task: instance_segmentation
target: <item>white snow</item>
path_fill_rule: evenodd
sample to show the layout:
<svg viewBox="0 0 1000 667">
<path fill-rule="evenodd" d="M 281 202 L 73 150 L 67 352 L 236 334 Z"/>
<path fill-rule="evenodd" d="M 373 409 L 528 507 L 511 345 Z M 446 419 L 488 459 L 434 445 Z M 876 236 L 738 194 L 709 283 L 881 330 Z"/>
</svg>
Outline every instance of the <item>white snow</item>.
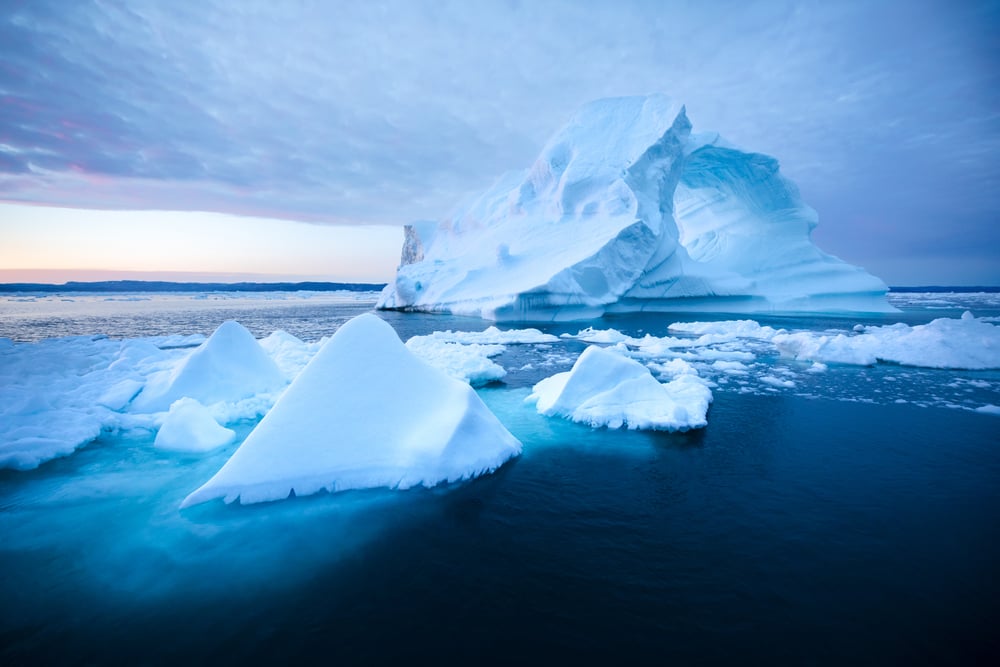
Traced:
<svg viewBox="0 0 1000 667">
<path fill-rule="evenodd" d="M 206 407 L 193 398 L 181 398 L 172 404 L 154 440 L 154 446 L 160 449 L 184 452 L 205 452 L 229 444 L 235 439 L 235 432 L 218 424 Z"/>
<path fill-rule="evenodd" d="M 506 370 L 489 359 L 504 352 L 507 345 L 528 344 L 546 344 L 559 341 L 557 337 L 534 329 L 516 329 L 503 331 L 492 326 L 481 332 L 445 331 L 435 331 L 430 334 L 411 337 L 406 343 L 408 349 L 426 362 L 455 378 L 477 387 L 500 380 L 506 375 Z"/>
<path fill-rule="evenodd" d="M 537 344 L 557 342 L 559 338 L 550 334 L 546 334 L 534 328 L 501 330 L 494 326 L 490 326 L 482 332 L 448 331 L 435 331 L 425 337 L 434 339 L 434 340 L 467 344 L 496 345 L 525 344 Z"/>
<path fill-rule="evenodd" d="M 69 454 L 99 436 L 103 430 L 116 424 L 116 414 L 107 406 L 119 404 L 127 394 L 135 392 L 135 386 L 129 379 L 129 370 L 113 366 L 124 345 L 101 336 L 79 336 L 32 343 L 0 346 L 0 468 L 31 469 L 48 460 Z"/>
<path fill-rule="evenodd" d="M 493 470 L 521 451 L 521 445 L 486 407 L 471 387 L 442 373 L 415 357 L 403 344 L 390 326 L 374 315 L 366 314 L 347 322 L 327 342 L 217 474 L 185 499 L 183 507 L 217 498 L 244 503 L 267 501 L 316 492 L 375 487 L 406 488 L 467 479 Z"/>
<path fill-rule="evenodd" d="M 162 371 L 151 378 L 143 390 L 132 402 L 132 411 L 146 413 L 167 410 L 175 400 L 185 397 L 194 398 L 204 404 L 208 404 L 249 398 L 265 393 L 278 391 L 286 385 L 287 379 L 249 331 L 235 321 L 227 321 L 218 327 L 211 337 L 189 355 L 182 363 L 171 369 Z"/>
<path fill-rule="evenodd" d="M 530 170 L 505 175 L 475 201 L 438 224 L 423 222 L 407 227 L 398 275 L 381 294 L 378 307 L 450 312 L 506 321 L 589 319 L 607 313 L 643 310 L 753 312 L 783 310 L 892 312 L 885 298 L 886 285 L 868 273 L 820 251 L 809 240 L 818 215 L 802 202 L 795 185 L 780 175 L 776 159 L 732 148 L 715 133 L 693 134 L 684 108 L 662 95 L 598 100 L 585 106 L 549 140 Z"/>
<path fill-rule="evenodd" d="M 863 327 L 861 332 L 852 335 L 800 332 L 775 335 L 772 340 L 782 354 L 802 360 L 863 365 L 873 365 L 879 361 L 919 367 L 961 369 L 1000 369 L 1000 326 L 977 320 L 968 310 L 960 319 L 938 318 L 925 325 L 911 326 L 901 323 L 888 326 Z"/>
<path fill-rule="evenodd" d="M 534 402 L 539 413 L 550 416 L 560 416 L 595 427 L 670 430 L 684 430 L 706 426 L 707 409 L 712 399 L 711 391 L 697 375 L 687 372 L 678 374 L 675 379 L 666 384 L 659 383 L 642 364 L 626 357 L 613 349 L 590 346 L 579 357 L 571 370 L 544 379 L 536 384 L 528 400 Z"/>
</svg>

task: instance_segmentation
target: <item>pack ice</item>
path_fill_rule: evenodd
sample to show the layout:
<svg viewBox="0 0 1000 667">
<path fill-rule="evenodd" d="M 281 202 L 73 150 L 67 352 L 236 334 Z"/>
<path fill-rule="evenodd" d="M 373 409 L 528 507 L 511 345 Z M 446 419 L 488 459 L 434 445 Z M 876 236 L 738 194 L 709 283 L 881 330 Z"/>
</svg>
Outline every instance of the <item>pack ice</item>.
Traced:
<svg viewBox="0 0 1000 667">
<path fill-rule="evenodd" d="M 183 507 L 222 497 L 227 503 L 239 498 L 241 503 L 261 502 L 317 492 L 376 487 L 406 488 L 467 479 L 494 470 L 521 450 L 521 443 L 498 421 L 468 384 L 452 378 L 417 358 L 405 347 L 391 327 L 375 315 L 364 314 L 343 325 L 320 350 L 217 474 L 185 499 Z"/>
<path fill-rule="evenodd" d="M 662 95 L 598 100 L 585 106 L 550 140 L 529 171 L 507 174 L 471 204 L 440 223 L 421 222 L 406 227 L 400 268 L 379 299 L 379 308 L 447 312 L 501 321 L 589 319 L 603 314 L 644 310 L 749 312 L 778 311 L 892 312 L 885 298 L 886 284 L 863 270 L 822 252 L 809 240 L 818 215 L 802 201 L 795 185 L 780 174 L 776 158 L 735 149 L 714 133 L 694 135 L 684 108 Z"/>
</svg>

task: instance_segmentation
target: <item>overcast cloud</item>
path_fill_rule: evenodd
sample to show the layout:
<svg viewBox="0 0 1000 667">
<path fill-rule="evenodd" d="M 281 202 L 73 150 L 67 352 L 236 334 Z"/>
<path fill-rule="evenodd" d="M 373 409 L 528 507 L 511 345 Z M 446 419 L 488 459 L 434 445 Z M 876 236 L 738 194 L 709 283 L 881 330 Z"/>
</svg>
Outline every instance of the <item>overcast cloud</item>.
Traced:
<svg viewBox="0 0 1000 667">
<path fill-rule="evenodd" d="M 685 103 L 696 130 L 715 130 L 740 147 L 775 155 L 821 217 L 815 237 L 821 247 L 879 273 L 882 266 L 897 283 L 919 281 L 920 267 L 952 266 L 956 280 L 1000 283 L 1000 159 L 1000 10 L 997 2 L 559 2 L 419 2 L 89 1 L 2 0 L 0 4 L 0 200 L 92 208 L 206 210 L 328 223 L 391 224 L 445 216 L 457 201 L 486 187 L 503 171 L 528 167 L 547 138 L 584 102 L 606 96 L 664 92 Z"/>
</svg>

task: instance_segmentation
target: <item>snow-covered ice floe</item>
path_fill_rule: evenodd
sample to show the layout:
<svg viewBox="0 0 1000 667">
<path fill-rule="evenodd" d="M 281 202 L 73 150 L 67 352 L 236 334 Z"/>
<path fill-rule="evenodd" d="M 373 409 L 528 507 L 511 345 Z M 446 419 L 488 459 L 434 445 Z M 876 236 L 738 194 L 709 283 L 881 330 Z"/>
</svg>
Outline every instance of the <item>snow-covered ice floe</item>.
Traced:
<svg viewBox="0 0 1000 667">
<path fill-rule="evenodd" d="M 218 424 L 207 408 L 193 398 L 181 398 L 173 403 L 154 440 L 154 446 L 160 449 L 184 452 L 205 452 L 231 443 L 235 438 L 235 432 Z"/>
<path fill-rule="evenodd" d="M 658 382 L 643 364 L 624 356 L 614 349 L 589 346 L 579 357 L 571 370 L 548 377 L 537 383 L 528 399 L 535 402 L 538 412 L 544 415 L 563 417 L 595 427 L 670 430 L 686 430 L 705 426 L 708 407 L 712 400 L 711 391 L 692 369 L 678 372 L 673 380 L 665 384 Z"/>
<path fill-rule="evenodd" d="M 860 327 L 856 334 L 823 334 L 811 332 L 782 333 L 771 338 L 781 353 L 799 359 L 822 362 L 867 365 L 883 362 L 932 368 L 959 369 L 1000 369 L 1000 327 L 977 319 L 967 310 L 960 319 L 940 318 L 923 325 L 910 326 L 900 323 L 889 326 Z"/>
<path fill-rule="evenodd" d="M 30 469 L 56 457 L 65 456 L 107 432 L 167 430 L 156 442 L 158 448 L 201 452 L 216 445 L 222 437 L 218 430 L 213 434 L 204 417 L 223 424 L 263 416 L 312 354 L 311 346 L 287 334 L 273 334 L 268 345 L 283 365 L 281 369 L 247 330 L 235 322 L 225 322 L 207 340 L 202 336 L 162 336 L 120 341 L 101 336 L 84 336 L 41 340 L 35 343 L 0 344 L 0 468 Z M 190 398 L 200 409 L 187 402 L 176 402 Z"/>
<path fill-rule="evenodd" d="M 522 444 L 499 422 L 469 385 L 450 377 L 413 356 L 388 324 L 368 313 L 346 323 L 327 342 L 217 474 L 183 501 L 185 507 L 217 498 L 245 503 L 275 500 L 318 492 L 377 487 L 404 488 L 464 480 L 492 471 L 520 452 Z"/>
<path fill-rule="evenodd" d="M 500 380 L 506 375 L 506 370 L 490 359 L 506 351 L 506 345 L 545 344 L 559 341 L 556 336 L 543 333 L 536 329 L 518 329 L 503 331 L 495 327 L 489 327 L 483 332 L 436 331 L 431 334 L 411 337 L 406 343 L 408 349 L 422 359 L 451 376 L 475 386 L 480 386 Z"/>
<path fill-rule="evenodd" d="M 406 227 L 400 269 L 380 297 L 379 308 L 448 312 L 501 321 L 587 320 L 604 314 L 636 311 L 811 312 L 892 312 L 883 281 L 818 249 L 809 239 L 818 215 L 801 200 L 796 186 L 781 175 L 775 158 L 734 148 L 714 133 L 693 134 L 685 109 L 662 95 L 597 100 L 585 106 L 549 140 L 530 170 L 504 175 L 479 198 L 440 223 L 420 222 Z"/>
</svg>

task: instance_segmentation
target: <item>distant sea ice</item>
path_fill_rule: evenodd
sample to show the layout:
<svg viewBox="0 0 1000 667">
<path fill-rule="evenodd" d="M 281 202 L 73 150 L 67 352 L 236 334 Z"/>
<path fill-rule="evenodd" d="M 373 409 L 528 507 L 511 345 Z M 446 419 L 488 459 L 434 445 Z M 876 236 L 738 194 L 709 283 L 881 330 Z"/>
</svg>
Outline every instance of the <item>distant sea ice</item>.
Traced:
<svg viewBox="0 0 1000 667">
<path fill-rule="evenodd" d="M 424 363 L 408 350 L 391 327 L 375 315 L 364 314 L 343 325 L 320 350 L 217 474 L 183 500 L 182 508 L 217 498 L 244 503 L 276 500 L 319 492 L 378 487 L 405 488 L 465 480 L 494 470 L 521 451 L 521 444 L 493 415 L 470 386 Z"/>
</svg>

